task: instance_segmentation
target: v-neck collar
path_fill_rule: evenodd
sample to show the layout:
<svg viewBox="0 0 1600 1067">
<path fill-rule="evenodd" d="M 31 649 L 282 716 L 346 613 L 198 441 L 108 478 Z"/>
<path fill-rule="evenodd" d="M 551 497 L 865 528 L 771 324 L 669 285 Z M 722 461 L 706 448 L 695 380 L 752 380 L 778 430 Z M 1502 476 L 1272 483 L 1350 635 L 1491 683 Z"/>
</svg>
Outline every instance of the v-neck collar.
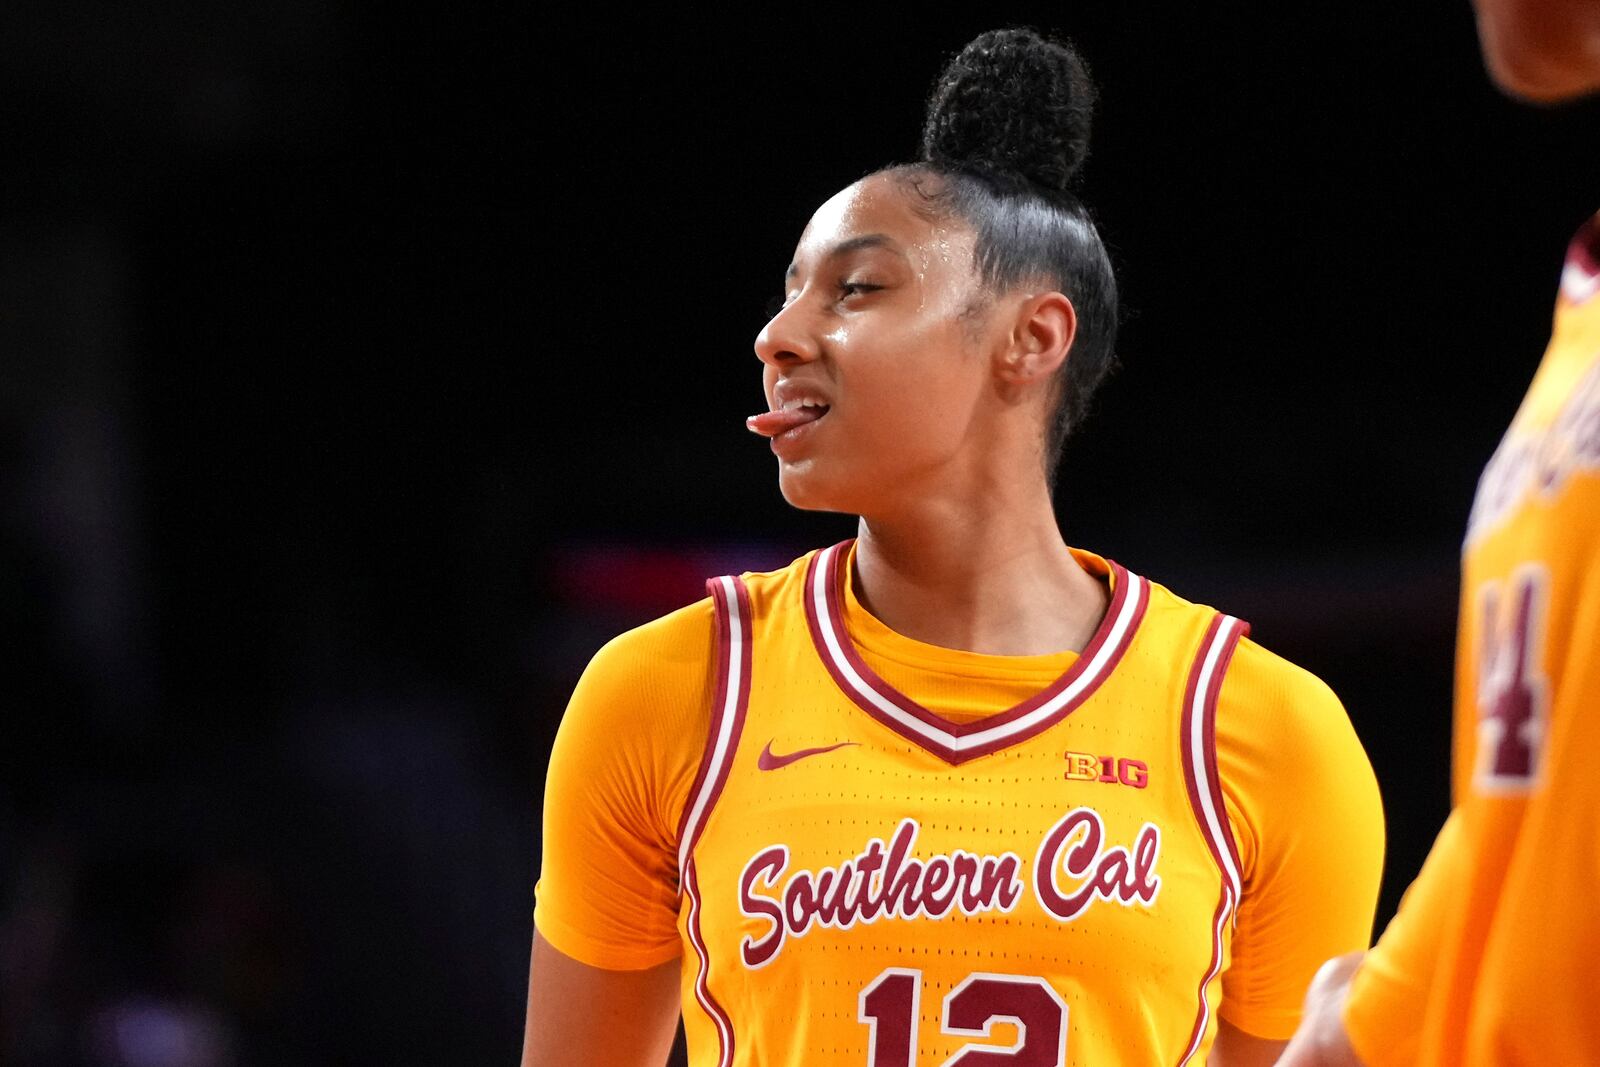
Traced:
<svg viewBox="0 0 1600 1067">
<path fill-rule="evenodd" d="M 848 540 L 817 553 L 809 564 L 804 589 L 805 610 L 811 636 L 820 658 L 841 690 L 874 719 L 953 765 L 1023 742 L 1058 722 L 1082 704 L 1110 674 L 1128 646 L 1149 602 L 1148 582 L 1110 560 L 1104 561 L 1112 578 L 1112 596 L 1101 623 L 1075 662 L 1042 692 L 1007 710 L 968 724 L 956 724 L 932 712 L 885 681 L 862 658 L 843 624 L 843 563 L 853 542 Z"/>
</svg>

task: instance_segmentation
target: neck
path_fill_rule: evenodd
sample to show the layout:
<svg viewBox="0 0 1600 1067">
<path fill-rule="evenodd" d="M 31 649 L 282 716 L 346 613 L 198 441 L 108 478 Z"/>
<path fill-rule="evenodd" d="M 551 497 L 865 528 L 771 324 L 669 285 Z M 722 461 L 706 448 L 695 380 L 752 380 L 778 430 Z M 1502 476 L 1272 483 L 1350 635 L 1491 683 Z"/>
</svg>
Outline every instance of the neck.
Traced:
<svg viewBox="0 0 1600 1067">
<path fill-rule="evenodd" d="M 1108 598 L 1103 585 L 1084 571 L 1070 555 L 1059 532 L 1047 491 L 1023 501 L 986 500 L 983 507 L 957 507 L 938 499 L 923 498 L 910 512 L 887 517 L 861 517 L 853 577 L 857 596 L 873 615 L 902 635 L 934 645 L 996 655 L 1038 655 L 1085 648 L 1104 614 Z"/>
</svg>

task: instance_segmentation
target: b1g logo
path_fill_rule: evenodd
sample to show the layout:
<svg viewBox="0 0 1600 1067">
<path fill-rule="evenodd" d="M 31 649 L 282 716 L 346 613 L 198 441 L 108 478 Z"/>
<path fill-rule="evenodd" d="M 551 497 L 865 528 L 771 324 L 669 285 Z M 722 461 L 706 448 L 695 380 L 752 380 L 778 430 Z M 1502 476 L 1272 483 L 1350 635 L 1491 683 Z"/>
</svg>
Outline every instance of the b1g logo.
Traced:
<svg viewBox="0 0 1600 1067">
<path fill-rule="evenodd" d="M 1482 791 L 1493 793 L 1524 792 L 1531 788 L 1537 776 L 1545 738 L 1548 713 L 1548 683 L 1543 667 L 1549 576 L 1543 564 L 1527 564 L 1518 568 L 1507 581 L 1487 581 L 1477 593 L 1478 622 L 1481 628 L 1478 651 L 1478 753 L 1474 784 Z"/>
<path fill-rule="evenodd" d="M 1149 780 L 1149 766 L 1141 760 L 1108 756 L 1097 756 L 1090 753 L 1070 751 L 1065 754 L 1067 767 L 1063 776 L 1069 780 L 1092 781 L 1128 786 L 1138 789 L 1147 788 Z"/>
</svg>

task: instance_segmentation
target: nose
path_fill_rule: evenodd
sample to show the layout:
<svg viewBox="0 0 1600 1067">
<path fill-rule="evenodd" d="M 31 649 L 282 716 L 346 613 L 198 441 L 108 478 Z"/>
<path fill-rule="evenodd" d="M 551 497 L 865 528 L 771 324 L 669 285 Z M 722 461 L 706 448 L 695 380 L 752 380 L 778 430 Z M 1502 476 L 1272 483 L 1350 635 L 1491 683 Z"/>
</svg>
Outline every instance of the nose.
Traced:
<svg viewBox="0 0 1600 1067">
<path fill-rule="evenodd" d="M 810 362 L 817 358 L 818 352 L 814 331 L 809 329 L 803 299 L 795 299 L 779 310 L 758 334 L 754 345 L 757 356 L 764 363 L 775 368 Z"/>
</svg>

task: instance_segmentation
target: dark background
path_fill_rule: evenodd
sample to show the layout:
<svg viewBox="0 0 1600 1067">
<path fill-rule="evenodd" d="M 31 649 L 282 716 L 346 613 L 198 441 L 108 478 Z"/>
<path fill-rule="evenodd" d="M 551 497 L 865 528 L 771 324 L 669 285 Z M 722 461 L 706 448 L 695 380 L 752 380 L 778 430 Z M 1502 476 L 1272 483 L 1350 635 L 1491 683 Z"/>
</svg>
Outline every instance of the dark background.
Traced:
<svg viewBox="0 0 1600 1067">
<path fill-rule="evenodd" d="M 1257 639 L 1325 677 L 1344 699 L 1385 787 L 1391 846 L 1380 921 L 1390 913 L 1445 813 L 1457 548 L 1475 482 L 1543 350 L 1565 240 L 1600 200 L 1596 104 L 1545 112 L 1502 99 L 1483 76 L 1467 5 L 1366 2 L 1177 15 L 1165 5 L 1129 3 L 933 18 L 931 8 L 816 7 L 781 16 L 563 14 L 254 0 L 124 6 L 68 0 L 0 6 L 0 799 L 0 1062 L 25 1066 L 512 1063 L 519 1048 L 544 760 L 567 693 L 588 657 L 609 635 L 696 597 L 704 575 L 773 565 L 851 531 L 848 519 L 791 512 L 776 491 L 771 455 L 740 423 L 762 404 L 751 343 L 801 227 L 817 203 L 866 170 L 913 154 L 924 92 L 945 56 L 983 28 L 1020 21 L 1067 30 L 1084 48 L 1104 93 L 1083 190 L 1114 253 L 1128 311 L 1118 372 L 1064 462 L 1059 506 L 1067 537 L 1253 622 Z"/>
</svg>

